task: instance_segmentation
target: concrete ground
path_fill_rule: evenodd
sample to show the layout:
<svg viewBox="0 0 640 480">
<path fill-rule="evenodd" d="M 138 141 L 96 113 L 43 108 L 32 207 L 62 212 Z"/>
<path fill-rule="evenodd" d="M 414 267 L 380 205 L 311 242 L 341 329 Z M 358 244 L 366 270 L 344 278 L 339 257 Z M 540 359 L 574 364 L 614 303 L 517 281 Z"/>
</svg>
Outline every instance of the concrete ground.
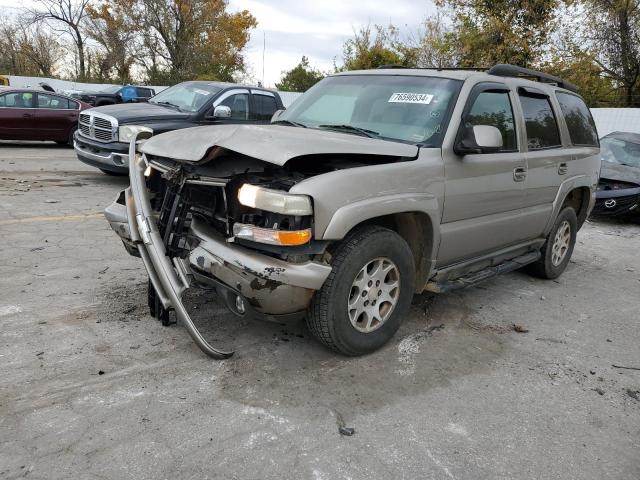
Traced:
<svg viewBox="0 0 640 480">
<path fill-rule="evenodd" d="M 211 343 L 236 349 L 236 356 L 223 362 L 204 357 L 181 326 L 163 327 L 147 314 L 146 279 L 141 261 L 128 255 L 99 213 L 128 182 L 124 177 L 109 177 L 76 161 L 71 150 L 50 145 L 16 146 L 2 144 L 0 156 L 0 478 L 79 479 L 640 479 L 640 371 L 612 366 L 640 367 L 640 226 L 590 222 L 581 230 L 571 266 L 558 281 L 544 281 L 516 272 L 460 292 L 418 298 L 396 337 L 383 350 L 363 358 L 343 358 L 320 347 L 302 325 L 292 327 L 239 320 L 204 295 L 191 295 L 188 306 Z M 356 429 L 353 437 L 339 435 L 339 424 Z M 524 326 L 529 332 L 517 333 L 512 324 Z"/>
</svg>

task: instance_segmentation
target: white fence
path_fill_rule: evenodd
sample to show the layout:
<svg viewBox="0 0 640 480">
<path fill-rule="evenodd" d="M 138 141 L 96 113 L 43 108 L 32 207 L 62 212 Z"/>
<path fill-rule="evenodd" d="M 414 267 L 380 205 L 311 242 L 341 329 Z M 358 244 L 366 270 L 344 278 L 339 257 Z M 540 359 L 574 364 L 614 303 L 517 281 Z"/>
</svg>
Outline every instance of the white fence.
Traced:
<svg viewBox="0 0 640 480">
<path fill-rule="evenodd" d="M 56 79 L 40 77 L 8 76 L 10 86 L 21 88 L 39 88 L 39 84 L 43 82 L 51 86 L 54 90 L 63 92 L 76 90 L 99 91 L 114 84 L 108 84 L 86 83 Z M 279 92 L 279 93 L 286 108 L 297 98 L 302 94 L 295 92 Z M 166 86 L 150 86 L 157 93 L 167 88 Z"/>
<path fill-rule="evenodd" d="M 610 133 L 615 131 L 636 133 L 640 133 L 640 108 L 593 108 L 591 110 L 599 136 L 602 137 Z"/>
</svg>

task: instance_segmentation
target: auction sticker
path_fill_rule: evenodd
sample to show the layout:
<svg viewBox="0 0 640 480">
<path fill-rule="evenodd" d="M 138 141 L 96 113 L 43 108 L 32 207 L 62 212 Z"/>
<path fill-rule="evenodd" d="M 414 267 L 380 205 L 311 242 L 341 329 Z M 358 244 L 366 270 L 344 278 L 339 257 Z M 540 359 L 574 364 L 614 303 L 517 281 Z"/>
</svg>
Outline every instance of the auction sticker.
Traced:
<svg viewBox="0 0 640 480">
<path fill-rule="evenodd" d="M 391 97 L 389 98 L 388 103 L 401 103 L 424 104 L 430 104 L 434 96 L 430 94 L 416 93 L 393 93 Z"/>
</svg>

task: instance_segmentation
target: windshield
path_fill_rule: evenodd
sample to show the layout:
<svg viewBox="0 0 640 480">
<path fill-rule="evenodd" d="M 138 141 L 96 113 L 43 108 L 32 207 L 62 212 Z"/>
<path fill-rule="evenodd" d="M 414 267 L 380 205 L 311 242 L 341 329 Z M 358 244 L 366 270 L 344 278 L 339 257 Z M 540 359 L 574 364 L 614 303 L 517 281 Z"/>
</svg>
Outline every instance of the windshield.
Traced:
<svg viewBox="0 0 640 480">
<path fill-rule="evenodd" d="M 277 118 L 277 122 L 296 124 L 312 128 L 331 129 L 374 137 L 413 143 L 422 143 L 431 146 L 440 146 L 447 124 L 450 111 L 462 82 L 455 80 L 422 76 L 359 75 L 329 77 L 320 82 L 301 97 L 287 110 Z"/>
<path fill-rule="evenodd" d="M 192 112 L 198 111 L 217 93 L 221 91 L 221 88 L 205 82 L 192 83 L 186 82 L 167 88 L 152 98 L 149 103 L 164 104 L 176 107 L 183 111 Z"/>
<path fill-rule="evenodd" d="M 626 165 L 640 168 L 640 144 L 635 143 L 612 137 L 606 137 L 601 140 L 600 146 L 601 150 L 602 160 L 610 163 Z"/>
<path fill-rule="evenodd" d="M 117 93 L 122 87 L 117 85 L 115 86 L 107 87 L 100 91 L 103 93 L 106 93 L 113 94 Z"/>
</svg>

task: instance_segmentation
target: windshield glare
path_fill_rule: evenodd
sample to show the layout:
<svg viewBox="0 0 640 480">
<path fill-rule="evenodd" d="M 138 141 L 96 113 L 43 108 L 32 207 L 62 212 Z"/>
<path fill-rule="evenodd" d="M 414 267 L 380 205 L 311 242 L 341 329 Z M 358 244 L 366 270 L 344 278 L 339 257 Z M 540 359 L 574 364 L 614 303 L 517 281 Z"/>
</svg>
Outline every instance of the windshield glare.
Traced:
<svg viewBox="0 0 640 480">
<path fill-rule="evenodd" d="M 207 83 L 182 83 L 177 85 L 167 88 L 152 98 L 149 102 L 158 104 L 166 102 L 175 106 L 184 111 L 195 112 L 199 110 L 217 93 L 222 89 Z"/>
<path fill-rule="evenodd" d="M 331 125 L 347 125 L 375 132 L 382 138 L 413 143 L 425 143 L 431 146 L 439 146 L 445 131 L 450 109 L 462 82 L 455 80 L 422 76 L 354 75 L 329 77 L 320 82 L 306 93 L 279 117 L 278 121 L 284 120 L 303 124 L 308 127 L 316 128 Z"/>
<path fill-rule="evenodd" d="M 640 168 L 640 145 L 617 138 L 603 138 L 600 143 L 602 159 L 607 162 L 617 164 L 622 164 Z"/>
</svg>

